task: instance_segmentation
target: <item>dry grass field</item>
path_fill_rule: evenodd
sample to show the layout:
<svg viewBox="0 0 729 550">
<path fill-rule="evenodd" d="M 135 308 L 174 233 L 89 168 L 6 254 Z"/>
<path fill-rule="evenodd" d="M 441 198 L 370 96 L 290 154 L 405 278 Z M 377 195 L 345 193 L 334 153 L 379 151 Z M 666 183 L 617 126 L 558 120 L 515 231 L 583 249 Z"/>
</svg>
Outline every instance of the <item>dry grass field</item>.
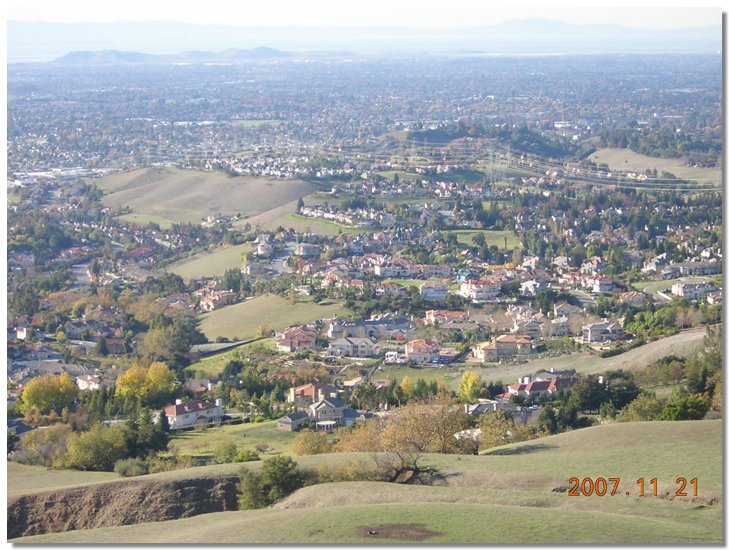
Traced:
<svg viewBox="0 0 729 550">
<path fill-rule="evenodd" d="M 163 167 L 153 167 L 117 174 L 100 179 L 96 184 L 105 192 L 104 203 L 110 207 L 131 207 L 132 213 L 124 216 L 127 220 L 142 223 L 154 221 L 164 227 L 183 222 L 198 223 L 208 216 L 223 215 L 228 217 L 239 213 L 246 217 L 262 214 L 312 193 L 318 189 L 315 185 L 299 180 L 278 180 L 250 177 L 231 177 L 221 172 L 209 172 Z"/>
</svg>

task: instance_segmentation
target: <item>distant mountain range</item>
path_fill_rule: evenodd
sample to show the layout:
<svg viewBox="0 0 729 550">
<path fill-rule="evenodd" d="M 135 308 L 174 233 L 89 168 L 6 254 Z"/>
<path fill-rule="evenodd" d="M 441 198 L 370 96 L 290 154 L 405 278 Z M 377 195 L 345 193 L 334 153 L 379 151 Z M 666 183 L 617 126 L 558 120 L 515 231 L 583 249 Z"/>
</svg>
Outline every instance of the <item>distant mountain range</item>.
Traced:
<svg viewBox="0 0 729 550">
<path fill-rule="evenodd" d="M 214 52 L 192 51 L 175 54 L 148 54 L 135 52 L 112 50 L 88 51 L 78 51 L 69 53 L 51 62 L 58 65 L 140 64 L 200 63 L 229 63 L 243 60 L 284 58 L 291 57 L 291 53 L 269 48 L 262 47 L 249 50 L 230 49 L 222 52 Z"/>
<path fill-rule="evenodd" d="M 302 52 L 344 50 L 360 53 L 425 52 L 436 53 L 464 51 L 487 54 L 625 53 L 720 53 L 722 48 L 722 25 L 718 16 L 717 25 L 708 27 L 667 30 L 638 29 L 617 25 L 577 25 L 542 19 L 529 19 L 505 22 L 491 27 L 447 29 L 385 28 L 295 28 L 206 26 L 177 23 L 144 22 L 134 23 L 76 23 L 8 22 L 8 62 L 49 61 L 75 52 L 67 62 L 85 55 L 95 62 L 177 62 L 180 56 L 188 60 L 214 62 L 227 56 L 227 60 L 284 57 L 290 55 L 281 50 Z M 139 54 L 121 54 L 128 51 L 143 52 Z M 144 54 L 152 56 L 169 56 L 144 58 Z M 263 43 L 271 48 L 259 48 Z"/>
</svg>

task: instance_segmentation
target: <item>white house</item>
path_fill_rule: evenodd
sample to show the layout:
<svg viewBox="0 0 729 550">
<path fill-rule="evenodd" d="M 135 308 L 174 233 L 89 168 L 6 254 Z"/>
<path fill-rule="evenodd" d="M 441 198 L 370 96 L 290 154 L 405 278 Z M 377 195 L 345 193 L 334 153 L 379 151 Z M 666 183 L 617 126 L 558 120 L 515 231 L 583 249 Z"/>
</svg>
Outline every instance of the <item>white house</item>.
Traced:
<svg viewBox="0 0 729 550">
<path fill-rule="evenodd" d="M 335 340 L 330 343 L 328 350 L 328 355 L 340 357 L 371 357 L 379 355 L 380 351 L 379 345 L 369 338 L 343 337 Z"/>
<path fill-rule="evenodd" d="M 189 401 L 185 403 L 180 399 L 176 399 L 175 404 L 167 405 L 164 410 L 170 429 L 175 430 L 193 427 L 199 423 L 207 423 L 221 418 L 224 414 L 224 409 L 221 399 L 216 399 L 215 404 L 210 403 L 198 400 Z"/>
<path fill-rule="evenodd" d="M 424 299 L 434 301 L 442 301 L 446 299 L 448 292 L 448 288 L 446 284 L 435 282 L 425 282 L 420 288 L 420 294 Z"/>
</svg>

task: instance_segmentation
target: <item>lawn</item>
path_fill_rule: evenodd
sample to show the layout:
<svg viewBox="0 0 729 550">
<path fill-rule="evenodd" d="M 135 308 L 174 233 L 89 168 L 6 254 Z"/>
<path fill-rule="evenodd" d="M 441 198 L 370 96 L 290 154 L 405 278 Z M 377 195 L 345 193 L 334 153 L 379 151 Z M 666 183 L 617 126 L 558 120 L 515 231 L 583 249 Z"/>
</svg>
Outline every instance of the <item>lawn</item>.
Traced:
<svg viewBox="0 0 729 550">
<path fill-rule="evenodd" d="M 306 302 L 300 301 L 293 305 L 288 300 L 278 296 L 269 294 L 251 299 L 201 315 L 200 329 L 211 342 L 220 336 L 242 340 L 256 337 L 259 327 L 266 327 L 270 330 L 279 330 L 291 325 L 308 323 L 318 319 L 327 318 L 344 313 L 344 307 L 339 303 L 324 302 L 320 305 L 313 302 Z"/>
<path fill-rule="evenodd" d="M 679 178 L 700 183 L 711 183 L 717 186 L 721 184 L 721 170 L 717 168 L 702 168 L 685 166 L 685 160 L 677 158 L 664 158 L 652 157 L 636 153 L 628 149 L 604 148 L 596 151 L 587 158 L 598 164 L 606 163 L 613 170 L 624 171 L 645 172 L 646 169 L 655 169 L 659 172 L 664 171 L 671 172 Z"/>
<path fill-rule="evenodd" d="M 405 485 L 370 482 L 356 482 L 315 485 L 301 489 L 270 509 L 217 513 L 174 521 L 104 528 L 23 538 L 22 542 L 98 542 L 111 540 L 127 542 L 242 543 L 452 543 L 498 544 L 513 543 L 615 543 L 619 544 L 722 543 L 722 421 L 656 422 L 603 425 L 498 448 L 481 455 L 424 455 L 420 464 L 433 466 L 445 475 L 445 484 L 433 486 Z M 569 487 L 569 477 L 621 478 L 615 496 L 571 496 L 555 489 Z M 151 481 L 231 471 L 236 465 L 223 465 L 148 476 Z M 675 497 L 676 477 L 698 478 L 698 497 Z M 636 495 L 636 479 L 657 479 L 661 497 Z M 347 460 L 350 454 L 295 458 L 302 465 Z M 368 459 L 368 455 L 356 454 L 353 458 Z"/>
<path fill-rule="evenodd" d="M 506 249 L 522 248 L 519 238 L 512 231 L 486 230 L 449 230 L 442 232 L 456 234 L 459 244 L 473 245 L 473 238 L 478 234 L 483 234 L 486 243 L 490 246 L 495 245 L 500 249 L 504 249 L 504 238 L 506 238 Z"/>
<path fill-rule="evenodd" d="M 167 271 L 177 274 L 189 281 L 206 277 L 221 276 L 229 269 L 242 267 L 242 255 L 251 251 L 253 246 L 249 243 L 232 246 L 223 246 L 211 252 L 196 255 L 171 265 L 166 268 Z"/>
<path fill-rule="evenodd" d="M 210 172 L 163 167 L 153 167 L 116 174 L 97 180 L 97 186 L 105 192 L 103 200 L 106 207 L 131 208 L 131 214 L 125 215 L 124 219 L 144 225 L 152 220 L 167 228 L 173 223 L 199 223 L 208 216 L 232 216 L 238 213 L 247 217 L 261 214 L 308 195 L 319 188 L 315 185 L 301 180 L 278 180 L 244 176 L 232 177 L 222 172 Z"/>
<path fill-rule="evenodd" d="M 264 125 L 276 125 L 281 124 L 282 121 L 277 120 L 261 119 L 254 119 L 250 120 L 235 120 L 231 123 L 235 126 L 246 127 L 256 127 Z"/>
<path fill-rule="evenodd" d="M 290 455 L 296 433 L 276 431 L 276 420 L 259 423 L 250 423 L 210 428 L 204 431 L 187 431 L 172 437 L 169 444 L 176 449 L 183 455 L 190 455 L 200 457 L 211 457 L 216 447 L 223 443 L 235 443 L 239 449 L 255 451 L 256 445 L 265 444 L 269 446 L 270 450 L 262 454 L 262 458 L 276 454 Z"/>
</svg>

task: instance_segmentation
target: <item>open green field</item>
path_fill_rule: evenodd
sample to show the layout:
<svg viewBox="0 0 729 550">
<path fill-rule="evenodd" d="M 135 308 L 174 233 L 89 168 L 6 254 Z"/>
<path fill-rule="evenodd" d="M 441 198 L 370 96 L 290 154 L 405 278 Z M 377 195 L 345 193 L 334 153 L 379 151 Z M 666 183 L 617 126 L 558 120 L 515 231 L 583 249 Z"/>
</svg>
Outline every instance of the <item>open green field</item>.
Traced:
<svg viewBox="0 0 729 550">
<path fill-rule="evenodd" d="M 656 169 L 660 175 L 661 171 L 671 172 L 679 178 L 700 183 L 710 183 L 716 186 L 721 185 L 721 170 L 717 168 L 700 168 L 686 166 L 682 159 L 662 158 L 646 156 L 627 149 L 605 148 L 596 151 L 587 158 L 598 164 L 606 163 L 613 170 L 643 172 L 647 169 Z"/>
<path fill-rule="evenodd" d="M 459 243 L 469 245 L 473 245 L 473 238 L 478 234 L 483 234 L 485 241 L 489 246 L 495 245 L 502 249 L 504 248 L 504 237 L 506 237 L 506 249 L 520 248 L 521 244 L 518 237 L 512 231 L 486 230 L 448 230 L 442 232 L 447 234 L 451 233 L 456 234 Z"/>
<path fill-rule="evenodd" d="M 420 175 L 409 172 L 392 170 L 393 171 L 385 171 L 377 172 L 378 175 L 387 179 L 392 180 L 396 173 L 400 180 L 414 181 L 422 177 Z"/>
<path fill-rule="evenodd" d="M 297 433 L 276 431 L 276 421 L 268 421 L 260 423 L 250 423 L 209 428 L 204 431 L 186 431 L 170 438 L 170 445 L 177 449 L 181 455 L 187 455 L 211 458 L 216 447 L 223 443 L 235 443 L 239 450 L 246 449 L 254 452 L 257 444 L 265 444 L 269 446 L 270 450 L 262 454 L 262 458 L 278 454 L 290 455 L 293 441 Z"/>
<path fill-rule="evenodd" d="M 45 543 L 121 541 L 125 542 L 244 543 L 397 543 L 562 543 L 685 544 L 722 542 L 722 421 L 655 422 L 603 425 L 498 448 L 479 456 L 425 455 L 420 463 L 436 467 L 444 477 L 434 486 L 357 482 L 316 485 L 299 490 L 270 509 L 209 514 L 175 521 L 75 531 L 17 539 L 12 542 Z M 611 481 L 605 496 L 568 496 L 570 478 L 621 478 L 614 496 Z M 676 496 L 678 476 L 698 479 L 698 496 Z M 638 496 L 636 479 L 658 479 L 659 496 Z M 349 455 L 324 455 L 295 458 L 302 465 L 348 459 Z M 235 465 L 192 468 L 176 475 L 200 476 L 198 471 L 223 472 Z M 159 474 L 134 479 L 161 479 Z"/>
<path fill-rule="evenodd" d="M 211 252 L 196 255 L 171 265 L 165 269 L 180 276 L 189 281 L 206 277 L 222 276 L 227 270 L 242 267 L 242 254 L 251 252 L 253 246 L 249 243 L 245 243 L 238 245 L 220 247 Z"/>
<path fill-rule="evenodd" d="M 162 167 L 135 170 L 98 179 L 97 184 L 105 193 L 103 201 L 106 206 L 119 208 L 130 207 L 133 213 L 125 215 L 125 219 L 139 223 L 155 222 L 167 228 L 173 223 L 191 222 L 195 224 L 212 215 L 232 216 L 239 213 L 246 217 L 260 214 L 308 195 L 318 189 L 314 184 L 298 180 L 271 180 L 253 177 L 231 177 L 222 172 L 209 172 Z"/>
<path fill-rule="evenodd" d="M 293 305 L 287 300 L 276 295 L 269 294 L 251 299 L 201 315 L 200 329 L 211 341 L 220 336 L 242 340 L 255 337 L 258 328 L 264 326 L 272 330 L 279 330 L 291 325 L 308 323 L 317 319 L 332 317 L 343 313 L 344 309 L 340 303 L 325 303 L 321 305 L 311 302 L 300 301 Z"/>
</svg>

